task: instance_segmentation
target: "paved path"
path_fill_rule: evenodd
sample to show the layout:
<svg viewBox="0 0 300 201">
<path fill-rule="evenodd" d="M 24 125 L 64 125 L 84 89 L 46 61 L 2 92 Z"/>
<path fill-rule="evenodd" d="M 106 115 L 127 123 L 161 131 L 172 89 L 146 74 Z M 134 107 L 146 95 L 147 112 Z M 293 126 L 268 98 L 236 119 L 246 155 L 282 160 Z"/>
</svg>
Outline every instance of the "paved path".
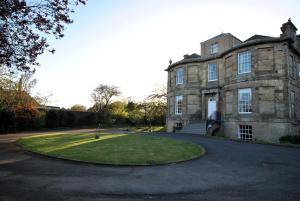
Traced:
<svg viewBox="0 0 300 201">
<path fill-rule="evenodd" d="M 162 166 L 140 167 L 116 167 L 104 165 L 92 165 L 65 161 L 44 157 L 26 152 L 16 145 L 16 140 L 25 134 L 12 134 L 8 135 L 0 135 L 0 201 L 27 201 L 31 200 L 38 201 L 58 201 L 62 200 L 83 201 L 110 201 L 165 200 L 216 201 L 220 200 L 231 201 L 248 201 L 259 200 L 282 201 L 300 201 L 300 149 L 276 146 L 227 141 L 186 134 L 158 134 L 168 137 L 186 140 L 201 144 L 207 149 L 207 154 L 202 158 L 190 161 Z"/>
</svg>

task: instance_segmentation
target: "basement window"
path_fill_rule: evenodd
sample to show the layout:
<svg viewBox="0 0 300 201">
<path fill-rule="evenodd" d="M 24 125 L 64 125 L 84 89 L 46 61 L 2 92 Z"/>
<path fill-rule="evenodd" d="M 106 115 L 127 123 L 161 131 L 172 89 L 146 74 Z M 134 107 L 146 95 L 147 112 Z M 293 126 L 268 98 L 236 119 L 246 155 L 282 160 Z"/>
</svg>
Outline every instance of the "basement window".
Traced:
<svg viewBox="0 0 300 201">
<path fill-rule="evenodd" d="M 252 125 L 239 125 L 238 136 L 240 140 L 245 141 L 251 141 L 253 140 L 252 129 Z"/>
</svg>

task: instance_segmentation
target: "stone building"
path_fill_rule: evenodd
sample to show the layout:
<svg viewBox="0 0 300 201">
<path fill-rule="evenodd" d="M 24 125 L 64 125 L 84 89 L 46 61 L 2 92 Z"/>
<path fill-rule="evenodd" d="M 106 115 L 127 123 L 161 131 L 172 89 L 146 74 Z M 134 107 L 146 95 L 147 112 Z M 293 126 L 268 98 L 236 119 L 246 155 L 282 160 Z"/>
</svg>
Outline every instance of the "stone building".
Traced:
<svg viewBox="0 0 300 201">
<path fill-rule="evenodd" d="M 171 132 L 181 128 L 181 132 L 205 134 L 220 134 L 234 139 L 249 140 L 257 140 L 277 142 L 281 136 L 291 134 L 300 134 L 300 35 L 296 35 L 297 29 L 290 19 L 281 28 L 282 34 L 278 37 L 255 35 L 244 41 L 240 40 L 229 33 L 223 33 L 201 43 L 201 54 L 184 55 L 183 60 L 170 64 L 166 70 L 168 74 L 167 93 L 168 106 L 167 121 L 167 130 Z"/>
</svg>

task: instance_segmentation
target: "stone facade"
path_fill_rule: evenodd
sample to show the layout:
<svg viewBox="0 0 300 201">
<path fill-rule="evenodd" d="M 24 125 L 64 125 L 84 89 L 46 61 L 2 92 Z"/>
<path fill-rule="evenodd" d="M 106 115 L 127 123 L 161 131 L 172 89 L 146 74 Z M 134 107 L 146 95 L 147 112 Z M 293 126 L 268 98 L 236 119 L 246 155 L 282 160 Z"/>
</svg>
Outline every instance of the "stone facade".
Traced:
<svg viewBox="0 0 300 201">
<path fill-rule="evenodd" d="M 178 125 L 185 127 L 193 123 L 206 121 L 212 112 L 216 111 L 221 113 L 221 127 L 219 131 L 224 135 L 234 139 L 245 139 L 244 132 L 249 138 L 245 140 L 256 140 L 278 142 L 280 136 L 291 134 L 300 134 L 300 35 L 296 35 L 297 29 L 290 20 L 281 26 L 282 34 L 278 37 L 256 35 L 243 42 L 229 33 L 219 35 L 213 38 L 201 43 L 201 56 L 196 54 L 190 55 L 185 55 L 183 60 L 170 64 L 166 70 L 168 74 L 168 102 L 167 129 L 170 133 Z"/>
</svg>

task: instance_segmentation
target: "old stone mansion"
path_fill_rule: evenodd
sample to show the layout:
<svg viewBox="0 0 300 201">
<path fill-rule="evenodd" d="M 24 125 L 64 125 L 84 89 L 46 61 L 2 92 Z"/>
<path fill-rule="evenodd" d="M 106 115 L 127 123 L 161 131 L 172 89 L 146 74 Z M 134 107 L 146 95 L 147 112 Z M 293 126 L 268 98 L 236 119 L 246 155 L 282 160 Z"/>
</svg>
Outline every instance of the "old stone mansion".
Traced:
<svg viewBox="0 0 300 201">
<path fill-rule="evenodd" d="M 231 138 L 243 140 L 259 140 L 277 142 L 280 136 L 291 134 L 299 134 L 300 126 L 300 35 L 296 35 L 297 27 L 289 20 L 281 26 L 282 34 L 278 37 L 255 35 L 244 41 L 241 40 L 229 33 L 223 33 L 201 43 L 201 56 L 197 54 L 185 55 L 182 60 L 169 65 L 167 69 L 168 75 L 168 87 L 167 98 L 168 102 L 167 125 L 167 131 L 181 130 L 181 132 L 216 135 L 224 135 Z"/>
</svg>

